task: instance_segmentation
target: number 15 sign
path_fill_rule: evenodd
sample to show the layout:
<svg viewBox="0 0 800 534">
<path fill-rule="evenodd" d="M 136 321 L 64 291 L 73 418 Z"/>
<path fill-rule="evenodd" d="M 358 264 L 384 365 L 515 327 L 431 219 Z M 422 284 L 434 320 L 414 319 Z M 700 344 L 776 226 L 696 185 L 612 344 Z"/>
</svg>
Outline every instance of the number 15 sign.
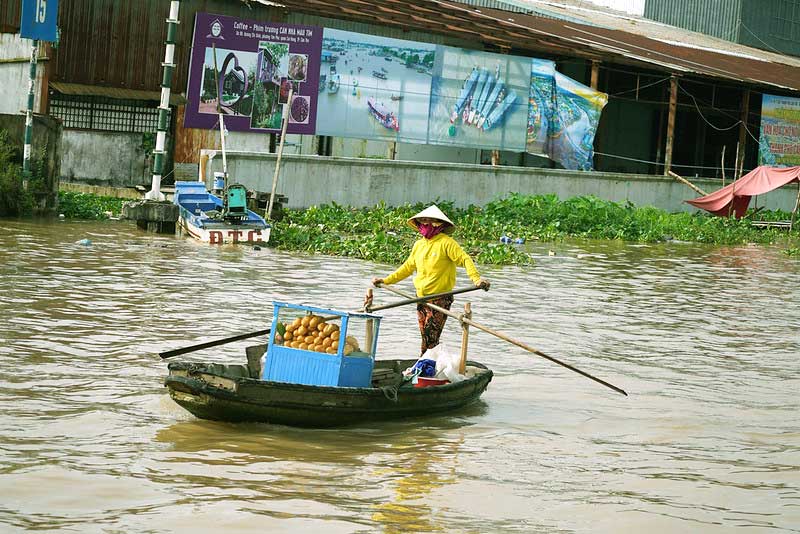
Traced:
<svg viewBox="0 0 800 534">
<path fill-rule="evenodd" d="M 20 28 L 20 37 L 45 41 L 56 41 L 57 37 L 57 32 L 56 28 L 58 0 L 22 0 L 22 4 Z"/>
</svg>

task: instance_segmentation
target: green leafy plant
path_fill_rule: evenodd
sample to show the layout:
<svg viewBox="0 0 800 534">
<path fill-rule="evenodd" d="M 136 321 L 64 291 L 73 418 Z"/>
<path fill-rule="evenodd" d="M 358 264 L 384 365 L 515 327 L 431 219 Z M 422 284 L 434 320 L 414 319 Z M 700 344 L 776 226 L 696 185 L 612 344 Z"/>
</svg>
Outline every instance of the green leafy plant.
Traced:
<svg viewBox="0 0 800 534">
<path fill-rule="evenodd" d="M 115 216 L 121 214 L 122 204 L 126 201 L 123 199 L 83 193 L 59 191 L 59 210 L 66 218 L 75 219 L 108 219 L 108 212 Z"/>
<path fill-rule="evenodd" d="M 590 196 L 573 198 L 562 201 L 555 195 L 526 195 L 513 194 L 480 207 L 457 208 L 453 203 L 439 199 L 435 201 L 458 225 L 456 238 L 479 264 L 528 264 L 534 262 L 524 247 L 498 244 L 499 236 L 506 235 L 530 241 L 556 241 L 569 237 L 579 237 L 653 243 L 671 240 L 730 245 L 753 243 L 771 244 L 787 238 L 785 230 L 755 228 L 749 221 L 715 217 L 703 214 L 671 213 L 651 207 L 638 208 L 631 203 L 615 203 Z M 388 263 L 397 263 L 404 260 L 418 234 L 405 223 L 407 219 L 424 208 L 425 204 L 405 205 L 391 208 L 382 203 L 370 208 L 349 208 L 333 203 L 302 210 L 287 210 L 283 221 L 277 224 L 270 244 L 281 249 L 355 257 Z M 789 234 L 789 239 L 798 239 L 798 231 Z"/>
<path fill-rule="evenodd" d="M 18 156 L 10 140 L 7 130 L 0 130 L 0 216 L 17 216 L 29 214 L 33 208 L 33 192 L 40 186 L 43 164 L 41 160 L 32 162 L 32 176 L 29 182 L 27 191 L 23 186 L 23 174 L 22 167 L 18 162 Z"/>
</svg>

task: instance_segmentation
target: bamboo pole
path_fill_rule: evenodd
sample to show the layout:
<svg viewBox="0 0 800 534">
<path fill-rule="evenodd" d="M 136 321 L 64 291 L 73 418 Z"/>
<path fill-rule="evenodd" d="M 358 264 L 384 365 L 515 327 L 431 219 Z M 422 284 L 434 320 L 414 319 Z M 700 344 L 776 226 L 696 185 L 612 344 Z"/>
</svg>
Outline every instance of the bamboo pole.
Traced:
<svg viewBox="0 0 800 534">
<path fill-rule="evenodd" d="M 275 197 L 278 178 L 279 176 L 280 166 L 285 139 L 288 123 L 289 113 L 289 109 L 291 105 L 293 94 L 293 87 L 290 87 L 286 104 L 284 109 L 280 143 L 279 145 L 272 185 L 271 189 L 271 193 L 266 214 L 266 219 L 270 220 Z"/>
<path fill-rule="evenodd" d="M 221 92 L 219 85 L 219 75 L 216 50 L 214 42 L 212 44 L 212 48 L 214 64 L 214 68 L 215 84 L 217 96 L 217 102 L 216 109 L 218 116 L 218 121 L 220 133 L 220 143 L 222 155 L 222 165 L 223 171 L 224 187 L 227 187 L 228 180 L 225 138 L 225 132 L 224 119 L 221 102 Z"/>
<path fill-rule="evenodd" d="M 798 192 L 795 206 L 791 217 L 789 230 L 792 231 L 796 218 L 797 213 L 800 208 L 800 177 L 798 180 Z"/>
<path fill-rule="evenodd" d="M 464 316 L 464 314 L 458 314 L 446 309 L 430 303 L 426 303 L 427 306 L 442 313 L 497 337 L 557 364 L 584 376 L 626 396 L 628 395 L 624 390 L 607 382 L 544 353 L 520 341 L 515 340 L 502 333 L 474 321 Z M 381 283 L 380 287 L 404 297 L 411 298 L 409 294 L 387 286 Z"/>
<path fill-rule="evenodd" d="M 728 213 L 728 217 L 730 217 L 734 207 L 735 199 L 735 192 L 736 184 L 741 175 L 742 170 L 740 164 L 740 142 L 737 142 L 736 160 L 735 164 L 737 165 L 734 169 L 734 173 L 732 185 L 731 196 L 732 194 L 731 201 L 729 207 Z M 743 165 L 743 157 L 741 157 L 741 165 Z"/>
<path fill-rule="evenodd" d="M 462 330 L 461 354 L 459 366 L 459 374 L 464 375 L 466 370 L 466 365 L 468 350 L 469 324 L 463 321 L 461 322 Z M 464 306 L 464 313 L 463 317 L 467 319 L 471 319 L 471 302 L 466 302 Z"/>
<path fill-rule="evenodd" d="M 686 185 L 694 190 L 702 196 L 705 196 L 709 193 L 707 193 L 686 179 L 671 171 L 668 171 L 668 175 L 671 176 L 678 181 Z"/>
</svg>

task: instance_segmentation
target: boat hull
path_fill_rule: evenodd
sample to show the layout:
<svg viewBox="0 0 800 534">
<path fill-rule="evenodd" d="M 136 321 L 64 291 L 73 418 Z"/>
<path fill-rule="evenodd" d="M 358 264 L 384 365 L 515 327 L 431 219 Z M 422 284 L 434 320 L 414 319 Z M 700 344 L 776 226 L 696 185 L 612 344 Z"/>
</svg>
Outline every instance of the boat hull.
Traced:
<svg viewBox="0 0 800 534">
<path fill-rule="evenodd" d="M 361 388 L 313 386 L 265 381 L 252 378 L 248 367 L 241 365 L 182 363 L 171 363 L 165 383 L 172 400 L 199 418 L 235 422 L 251 421 L 305 427 L 333 427 L 351 425 L 368 421 L 382 421 L 430 415 L 459 409 L 477 401 L 492 379 L 493 372 L 478 362 L 468 362 L 468 379 L 461 382 L 434 387 L 418 388 L 407 384 L 397 388 L 398 381 L 393 378 L 375 387 Z M 400 371 L 413 364 L 415 360 L 385 360 L 376 362 L 376 370 L 391 367 L 397 379 L 401 379 Z"/>
<path fill-rule="evenodd" d="M 254 228 L 243 225 L 222 225 L 212 228 L 205 228 L 194 225 L 190 218 L 186 218 L 179 216 L 178 222 L 183 231 L 202 242 L 210 244 L 226 244 L 249 243 L 255 244 L 268 242 L 270 237 L 271 228 Z"/>
</svg>

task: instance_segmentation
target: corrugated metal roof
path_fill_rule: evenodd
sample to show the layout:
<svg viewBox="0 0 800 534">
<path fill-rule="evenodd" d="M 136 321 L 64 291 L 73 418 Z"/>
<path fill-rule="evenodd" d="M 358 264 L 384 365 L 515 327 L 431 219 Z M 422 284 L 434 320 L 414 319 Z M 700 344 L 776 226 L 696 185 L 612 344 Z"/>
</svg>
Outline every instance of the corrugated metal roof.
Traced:
<svg viewBox="0 0 800 534">
<path fill-rule="evenodd" d="M 572 17 L 571 15 L 551 9 L 547 4 L 540 5 L 534 2 L 522 0 L 452 0 L 455 2 L 464 4 L 479 8 L 487 8 L 532 15 L 574 22 L 578 22 L 591 25 L 596 25 L 584 19 Z"/>
<path fill-rule="evenodd" d="M 648 0 L 645 6 L 645 14 L 648 18 L 674 26 L 684 28 L 731 41 L 736 41 L 738 34 L 738 26 L 741 20 L 742 10 L 741 0 L 694 0 L 690 3 L 671 0 Z"/>
<path fill-rule="evenodd" d="M 305 0 L 283 2 L 290 11 L 308 13 L 335 18 L 365 22 L 415 31 L 425 30 L 439 34 L 456 36 L 503 51 L 522 50 L 543 54 L 596 59 L 618 64 L 633 64 L 667 72 L 692 74 L 742 82 L 750 85 L 800 91 L 800 62 L 792 58 L 747 47 L 735 51 L 688 43 L 685 37 L 669 39 L 651 37 L 608 27 L 601 27 L 488 8 L 476 8 L 447 0 L 382 0 L 378 2 L 363 0 Z"/>
<path fill-rule="evenodd" d="M 129 100 L 137 100 L 160 101 L 161 97 L 160 91 L 151 91 L 106 87 L 91 85 L 57 82 L 50 82 L 49 87 L 63 94 L 90 96 L 100 96 L 114 99 Z M 186 100 L 183 95 L 170 93 L 170 105 L 176 106 L 185 104 Z"/>
<path fill-rule="evenodd" d="M 537 13 L 546 13 L 548 17 L 568 21 L 576 21 L 582 24 L 610 28 L 663 41 L 685 43 L 689 46 L 700 47 L 737 54 L 757 56 L 769 61 L 787 62 L 787 64 L 800 66 L 800 60 L 777 53 L 755 48 L 731 41 L 729 35 L 721 38 L 671 25 L 662 21 L 653 20 L 591 3 L 584 0 L 514 0 L 515 4 L 529 6 Z M 719 19 L 735 17 L 736 10 L 729 7 L 717 13 L 706 13 Z M 452 0 L 461 3 L 468 3 L 481 0 Z M 719 0 L 728 2 L 733 0 Z M 666 0 L 673 3 L 675 0 Z"/>
<path fill-rule="evenodd" d="M 433 35 L 429 32 L 419 31 L 412 31 L 381 25 L 333 18 L 304 13 L 289 12 L 285 22 L 292 24 L 315 26 L 371 35 L 414 41 L 425 42 L 460 47 L 470 47 L 470 42 L 450 36 L 438 34 Z"/>
</svg>

